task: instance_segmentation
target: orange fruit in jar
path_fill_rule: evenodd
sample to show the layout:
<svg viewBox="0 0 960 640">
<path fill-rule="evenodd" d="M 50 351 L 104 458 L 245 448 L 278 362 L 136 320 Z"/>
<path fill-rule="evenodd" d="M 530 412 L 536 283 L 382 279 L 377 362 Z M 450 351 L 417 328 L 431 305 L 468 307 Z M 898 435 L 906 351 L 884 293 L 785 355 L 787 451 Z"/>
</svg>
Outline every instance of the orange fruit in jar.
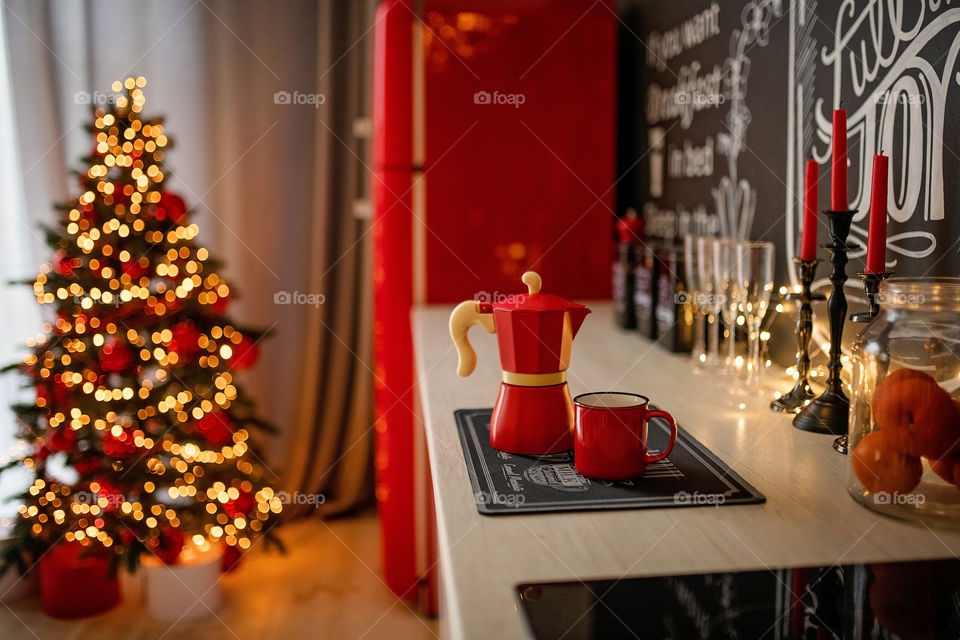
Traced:
<svg viewBox="0 0 960 640">
<path fill-rule="evenodd" d="M 939 386 L 933 378 L 922 372 L 909 369 L 901 369 L 883 379 L 875 389 L 872 407 L 874 420 L 882 431 L 887 432 L 892 445 L 913 457 L 923 456 L 937 460 L 950 456 L 960 450 L 960 408 L 947 392 Z"/>
<path fill-rule="evenodd" d="M 869 492 L 907 493 L 919 484 L 922 473 L 922 465 L 919 457 L 910 456 L 898 449 L 892 442 L 888 434 L 881 430 L 869 434 L 859 441 L 851 456 L 851 462 L 855 475 Z"/>
<path fill-rule="evenodd" d="M 921 379 L 936 384 L 935 378 L 923 371 L 907 368 L 901 368 L 887 374 L 877 386 L 878 389 L 884 386 L 889 386 L 895 384 L 900 381 L 908 379 Z"/>
</svg>

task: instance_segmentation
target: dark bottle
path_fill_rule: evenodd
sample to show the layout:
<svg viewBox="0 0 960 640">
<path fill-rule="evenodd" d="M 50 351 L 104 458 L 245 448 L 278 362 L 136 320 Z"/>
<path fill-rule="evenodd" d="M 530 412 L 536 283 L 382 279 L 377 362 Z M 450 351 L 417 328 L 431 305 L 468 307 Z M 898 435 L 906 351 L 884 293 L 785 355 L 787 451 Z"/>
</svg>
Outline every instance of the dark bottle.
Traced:
<svg viewBox="0 0 960 640">
<path fill-rule="evenodd" d="M 622 243 L 617 248 L 617 258 L 612 265 L 614 313 L 616 322 L 619 327 L 626 329 L 637 329 L 636 311 L 634 303 L 636 254 L 635 245 Z"/>
<path fill-rule="evenodd" d="M 694 322 L 694 308 L 689 286 L 687 282 L 683 251 L 674 244 L 662 246 L 657 253 L 656 267 L 657 287 L 657 300 L 655 314 L 658 341 L 667 348 L 675 352 L 688 353 L 692 350 Z"/>
<path fill-rule="evenodd" d="M 637 331 L 642 335 L 653 339 L 657 339 L 657 328 L 655 318 L 655 310 L 657 298 L 656 257 L 655 242 L 649 240 L 645 243 L 635 247 L 636 259 L 634 270 L 634 301 Z"/>
<path fill-rule="evenodd" d="M 614 315 L 617 325 L 625 329 L 637 329 L 637 319 L 634 299 L 635 293 L 635 272 L 637 256 L 637 247 L 641 244 L 643 236 L 643 222 L 632 207 L 616 224 L 618 239 L 617 254 L 612 266 Z"/>
</svg>

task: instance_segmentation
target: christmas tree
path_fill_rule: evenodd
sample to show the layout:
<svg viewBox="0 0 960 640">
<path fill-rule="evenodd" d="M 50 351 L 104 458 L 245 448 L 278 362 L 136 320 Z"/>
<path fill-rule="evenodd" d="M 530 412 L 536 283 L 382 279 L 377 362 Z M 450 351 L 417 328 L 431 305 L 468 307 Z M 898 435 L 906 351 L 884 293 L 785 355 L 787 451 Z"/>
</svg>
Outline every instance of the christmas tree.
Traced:
<svg viewBox="0 0 960 640">
<path fill-rule="evenodd" d="M 165 152 L 171 145 L 161 121 L 142 118 L 144 77 L 114 83 L 111 104 L 95 108 L 91 127 L 94 147 L 78 175 L 79 195 L 61 208 L 60 226 L 45 230 L 54 256 L 32 284 L 38 301 L 52 313 L 21 364 L 15 365 L 36 392 L 36 402 L 13 406 L 28 453 L 7 466 L 26 465 L 34 482 L 22 496 L 12 542 L 5 548 L 5 566 L 25 563 L 59 542 L 79 543 L 94 552 L 107 550 L 132 569 L 144 551 L 173 563 L 185 543 L 223 542 L 226 562 L 233 564 L 258 535 L 267 535 L 282 507 L 280 499 L 265 482 L 266 471 L 250 437 L 258 429 L 269 428 L 236 382 L 233 373 L 254 363 L 262 332 L 240 327 L 224 315 L 232 294 L 206 249 L 196 244 L 197 229 L 182 198 L 166 190 Z"/>
</svg>

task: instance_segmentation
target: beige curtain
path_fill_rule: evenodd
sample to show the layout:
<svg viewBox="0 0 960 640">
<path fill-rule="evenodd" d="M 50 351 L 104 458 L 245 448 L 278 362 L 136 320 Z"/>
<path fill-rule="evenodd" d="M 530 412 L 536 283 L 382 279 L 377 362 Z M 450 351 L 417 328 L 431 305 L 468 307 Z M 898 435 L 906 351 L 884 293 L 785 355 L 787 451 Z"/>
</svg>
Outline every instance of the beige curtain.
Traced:
<svg viewBox="0 0 960 640">
<path fill-rule="evenodd" d="M 367 235 L 369 222 L 359 222 L 348 214 L 355 203 L 368 201 L 370 181 L 370 154 L 350 142 L 357 115 L 370 113 L 371 88 L 373 3 L 333 3 L 329 6 L 332 19 L 319 21 L 317 54 L 318 84 L 320 91 L 337 101 L 331 118 L 314 129 L 314 148 L 317 165 L 313 197 L 320 211 L 343 212 L 317 221 L 312 239 L 311 274 L 330 295 L 323 306 L 312 309 L 306 353 L 318 355 L 304 365 L 304 379 L 313 380 L 313 393 L 304 393 L 297 430 L 289 438 L 298 445 L 291 449 L 289 486 L 309 488 L 333 497 L 320 508 L 323 513 L 334 513 L 357 505 L 373 496 L 372 446 L 372 314 L 370 241 Z"/>
<path fill-rule="evenodd" d="M 261 344 L 261 362 L 240 380 L 280 432 L 262 439 L 267 464 L 281 488 L 304 495 L 323 494 L 324 504 L 315 510 L 309 498 L 287 508 L 290 515 L 343 513 L 372 499 L 372 392 L 368 222 L 355 216 L 355 201 L 366 196 L 370 180 L 367 142 L 355 133 L 355 120 L 369 114 L 373 2 L 213 0 L 150 0 L 133 4 L 122 0 L 3 0 L 15 117 L 19 125 L 18 146 L 31 220 L 50 220 L 50 203 L 67 193 L 72 183 L 65 170 L 90 148 L 83 126 L 90 109 L 77 95 L 106 95 L 112 81 L 131 74 L 147 76 L 146 113 L 166 116 L 166 128 L 176 144 L 166 159 L 173 172 L 172 185 L 191 205 L 204 243 L 225 262 L 224 275 L 240 294 L 229 310 L 238 323 L 270 328 L 272 336 Z M 319 304 L 278 304 L 282 291 Z"/>
</svg>

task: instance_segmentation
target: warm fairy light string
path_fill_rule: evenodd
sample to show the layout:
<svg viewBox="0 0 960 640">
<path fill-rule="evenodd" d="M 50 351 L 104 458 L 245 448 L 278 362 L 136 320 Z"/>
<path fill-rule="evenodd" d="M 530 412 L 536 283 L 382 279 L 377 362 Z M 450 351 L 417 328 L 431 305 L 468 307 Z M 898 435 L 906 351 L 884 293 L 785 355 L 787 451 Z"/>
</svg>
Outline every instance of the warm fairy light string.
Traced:
<svg viewBox="0 0 960 640">
<path fill-rule="evenodd" d="M 852 392 L 852 383 L 846 365 L 850 364 L 850 355 L 842 354 L 840 359 L 845 368 L 841 372 L 841 377 L 847 390 Z M 819 343 L 815 340 L 811 340 L 811 347 L 819 350 L 823 356 L 829 357 L 830 343 L 826 342 Z M 811 366 L 808 376 L 812 379 L 827 375 L 828 372 L 821 366 Z M 785 368 L 785 373 L 794 380 L 799 380 L 800 375 L 796 366 L 791 364 Z M 788 288 L 782 285 L 779 289 L 779 293 L 782 297 L 788 293 Z M 794 293 L 800 293 L 801 289 L 801 284 L 796 284 L 792 286 Z M 783 303 L 778 303 L 774 309 L 778 312 L 783 312 Z M 782 393 L 776 392 L 775 396 L 779 398 Z M 798 357 L 799 353 L 795 351 L 794 358 Z M 810 354 L 812 359 L 815 354 Z"/>
<path fill-rule="evenodd" d="M 30 533 L 40 535 L 45 525 L 76 521 L 64 537 L 86 544 L 98 541 L 107 548 L 117 543 L 105 529 L 104 514 L 115 511 L 154 530 L 181 525 L 176 502 L 184 499 L 205 503 L 203 508 L 213 519 L 192 540 L 198 546 L 210 538 L 246 549 L 251 545 L 250 533 L 261 531 L 269 516 L 282 510 L 280 499 L 268 485 L 256 490 L 248 479 L 230 487 L 218 480 L 205 489 L 198 488 L 198 480 L 206 474 L 205 465 L 233 464 L 244 476 L 255 472 L 252 464 L 246 460 L 248 432 L 240 427 L 232 431 L 232 442 L 215 449 L 193 442 L 178 442 L 169 434 L 152 437 L 134 425 L 134 419 L 109 407 L 136 399 L 153 401 L 137 409 L 136 420 L 147 421 L 162 413 L 182 424 L 228 408 L 238 395 L 229 371 L 214 371 L 207 385 L 190 390 L 167 372 L 181 361 L 173 347 L 177 338 L 169 328 L 160 330 L 125 328 L 118 322 L 79 313 L 44 325 L 44 334 L 27 342 L 35 351 L 24 359 L 25 365 L 38 368 L 39 381 L 52 380 L 75 392 L 74 386 L 105 409 L 102 415 L 91 415 L 76 407 L 49 415 L 50 428 L 78 430 L 92 424 L 94 429 L 131 442 L 147 471 L 159 479 L 172 469 L 177 475 L 172 482 L 160 487 L 152 479 L 142 483 L 139 494 L 168 502 L 147 507 L 135 496 L 112 496 L 111 489 L 92 481 L 88 488 L 96 500 L 78 500 L 70 486 L 38 477 L 28 491 L 34 503 L 19 506 L 20 517 L 35 520 Z M 201 305 L 214 305 L 230 294 L 229 286 L 214 273 L 203 274 L 208 250 L 191 246 L 199 231 L 197 224 L 176 225 L 166 231 L 146 231 L 141 207 L 160 203 L 164 174 L 158 165 L 168 141 L 162 125 L 144 123 L 137 117 L 144 103 L 144 77 L 114 83 L 114 91 L 128 90 L 114 103 L 120 112 L 126 111 L 129 124 L 122 132 L 115 115 L 98 108 L 94 123 L 97 154 L 103 159 L 89 167 L 86 176 L 97 184 L 83 192 L 67 214 L 67 232 L 87 259 L 86 265 L 72 263 L 71 269 L 84 267 L 100 275 L 106 285 L 85 290 L 77 283 L 49 288 L 53 264 L 47 264 L 33 286 L 39 303 L 50 304 L 72 298 L 83 311 L 106 306 L 119 310 L 126 302 L 143 301 L 145 313 L 159 318 L 176 310 L 176 305 L 194 295 Z M 139 387 L 109 385 L 109 377 L 87 368 L 54 374 L 54 368 L 69 367 L 76 356 L 95 346 L 99 348 L 123 337 L 144 370 Z M 216 369 L 230 359 L 244 336 L 230 325 L 214 325 L 207 334 L 198 331 L 196 363 L 202 368 Z M 151 263 L 146 255 L 134 261 L 128 251 L 109 245 L 133 234 L 142 232 L 147 243 L 171 245 L 149 274 Z M 87 217 L 97 200 L 112 208 L 115 217 L 96 227 Z M 228 513 L 223 506 L 241 497 L 241 491 L 254 497 L 252 514 Z M 113 167 L 124 169 L 136 185 L 123 185 L 121 194 L 109 176 Z M 137 267 L 142 274 L 118 273 L 107 261 L 116 251 L 119 262 Z M 61 339 L 44 351 L 54 331 Z M 36 406 L 46 408 L 49 400 L 38 396 Z M 25 463 L 34 468 L 37 462 L 26 456 Z"/>
<path fill-rule="evenodd" d="M 64 537 L 69 541 L 99 540 L 106 547 L 112 546 L 115 540 L 103 529 L 104 520 L 98 517 L 112 504 L 109 498 L 100 496 L 95 504 L 67 500 L 72 492 L 69 486 L 46 481 L 38 478 L 28 490 L 29 494 L 36 497 L 36 505 L 20 505 L 19 510 L 22 517 L 37 519 L 31 530 L 36 535 L 41 534 L 43 525 L 52 519 L 58 525 L 65 521 L 67 508 L 79 517 L 76 530 L 67 532 Z M 269 513 L 279 514 L 283 506 L 271 488 L 265 487 L 256 493 L 257 507 L 256 520 L 247 521 L 243 516 L 232 518 L 225 512 L 218 513 L 218 504 L 224 504 L 239 497 L 241 489 L 250 493 L 253 484 L 244 480 L 239 487 L 227 487 L 221 482 L 214 483 L 204 494 L 207 499 L 206 512 L 216 515 L 217 524 L 207 526 L 207 535 L 214 540 L 225 538 L 225 543 L 247 549 L 250 544 L 249 538 L 241 534 L 247 528 L 255 532 L 260 531 Z M 147 515 L 140 501 L 122 501 L 119 506 L 121 512 L 137 521 L 143 520 L 149 528 L 158 528 L 162 516 L 170 526 L 180 526 L 175 509 L 154 504 Z M 180 497 L 201 497 L 196 488 L 188 483 L 167 488 L 170 499 Z M 152 493 L 155 489 L 155 484 L 149 481 L 143 484 L 145 493 Z M 54 509 L 51 516 L 39 509 L 48 505 Z M 92 492 L 99 491 L 98 483 L 94 482 L 89 486 Z M 195 535 L 194 542 L 200 543 Z"/>
</svg>

